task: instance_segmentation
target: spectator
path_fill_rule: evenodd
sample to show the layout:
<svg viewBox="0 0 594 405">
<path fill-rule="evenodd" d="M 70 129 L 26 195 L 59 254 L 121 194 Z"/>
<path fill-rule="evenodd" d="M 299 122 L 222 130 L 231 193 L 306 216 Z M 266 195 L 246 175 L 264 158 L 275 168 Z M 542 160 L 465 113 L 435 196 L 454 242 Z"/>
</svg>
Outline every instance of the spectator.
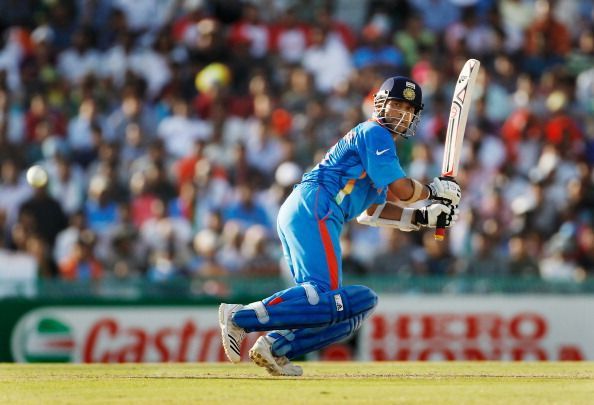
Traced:
<svg viewBox="0 0 594 405">
<path fill-rule="evenodd" d="M 5 227 L 10 228 L 17 220 L 19 209 L 22 204 L 31 196 L 32 192 L 31 187 L 27 185 L 19 175 L 19 167 L 16 161 L 9 158 L 2 161 L 0 168 L 0 207 L 3 211 L 5 216 Z"/>
<path fill-rule="evenodd" d="M 108 182 L 104 176 L 99 175 L 92 178 L 89 183 L 88 192 L 88 198 L 85 204 L 84 210 L 88 222 L 89 228 L 99 236 L 103 236 L 107 233 L 108 229 L 116 223 L 118 219 L 117 214 L 117 202 L 109 195 Z"/>
<path fill-rule="evenodd" d="M 473 276 L 501 276 L 507 273 L 505 263 L 497 249 L 497 245 L 491 235 L 487 235 L 483 233 L 475 233 L 472 237 L 472 254 L 467 260 L 467 264 L 464 270 L 465 273 Z"/>
<path fill-rule="evenodd" d="M 109 271 L 108 275 L 121 280 L 138 280 L 143 276 L 146 265 L 145 257 L 142 256 L 143 253 L 136 247 L 139 246 L 137 232 L 131 231 L 121 228 L 112 235 L 111 242 L 111 248 L 110 253 L 106 260 L 105 268 Z"/>
<path fill-rule="evenodd" d="M 56 263 L 60 263 L 64 261 L 74 249 L 74 247 L 79 239 L 82 232 L 88 230 L 85 213 L 81 210 L 70 215 L 68 219 L 69 223 L 68 227 L 62 230 L 57 236 L 53 251 L 53 257 Z"/>
<path fill-rule="evenodd" d="M 168 252 L 173 261 L 180 265 L 188 260 L 189 254 L 188 248 L 192 237 L 192 229 L 189 221 L 182 217 L 171 217 L 167 215 L 166 203 L 158 199 L 153 202 L 152 207 L 153 217 L 146 220 L 140 229 L 140 236 L 144 245 L 151 251 L 156 252 Z"/>
<path fill-rule="evenodd" d="M 513 52 L 517 51 L 522 45 L 524 33 L 526 29 L 533 21 L 535 17 L 534 3 L 520 0 L 501 0 L 498 5 L 499 12 L 505 33 L 506 41 L 506 50 Z"/>
<path fill-rule="evenodd" d="M 91 34 L 88 30 L 80 29 L 72 36 L 72 46 L 60 53 L 58 60 L 58 71 L 62 77 L 72 84 L 77 84 L 82 82 L 85 76 L 98 74 L 100 67 L 100 58 L 98 52 L 92 48 L 91 39 Z"/>
<path fill-rule="evenodd" d="M 150 282 L 162 282 L 173 281 L 183 276 L 184 268 L 174 260 L 175 253 L 169 249 L 167 250 L 159 250 L 151 252 L 149 259 L 149 264 L 147 272 L 147 277 Z"/>
<path fill-rule="evenodd" d="M 164 165 L 160 163 L 157 163 L 147 168 L 145 175 L 147 189 L 148 188 L 155 196 L 168 203 L 179 194 L 178 193 L 169 177 L 169 173 L 167 173 Z"/>
<path fill-rule="evenodd" d="M 315 16 L 314 20 L 318 26 L 322 31 L 326 32 L 331 42 L 338 42 L 349 51 L 351 51 L 355 48 L 357 41 L 352 29 L 345 23 L 334 17 L 331 7 L 323 6 L 315 10 Z M 310 32 L 311 35 L 317 35 L 311 32 Z"/>
<path fill-rule="evenodd" d="M 130 203 L 132 223 L 137 227 L 141 227 L 143 223 L 152 217 L 152 210 L 151 208 L 153 204 L 158 198 L 148 187 L 145 174 L 141 172 L 134 173 L 130 180 L 131 199 Z"/>
<path fill-rule="evenodd" d="M 260 9 L 255 5 L 248 2 L 243 4 L 241 20 L 231 25 L 229 36 L 229 40 L 231 44 L 241 41 L 247 40 L 250 45 L 250 52 L 253 57 L 257 58 L 261 58 L 265 57 L 269 50 L 271 41 L 270 27 L 260 19 Z"/>
<path fill-rule="evenodd" d="M 263 206 L 255 200 L 253 191 L 249 184 L 238 186 L 237 200 L 229 205 L 224 211 L 223 216 L 225 221 L 237 221 L 242 227 L 245 230 L 254 225 L 260 225 L 269 232 L 272 232 L 271 223 Z"/>
<path fill-rule="evenodd" d="M 116 41 L 103 55 L 101 63 L 101 75 L 109 79 L 115 84 L 117 88 L 122 88 L 126 81 L 127 76 L 129 72 L 134 72 L 142 66 L 138 64 L 140 62 L 137 53 L 137 49 L 135 45 L 135 39 L 132 33 L 124 30 L 116 37 Z"/>
<path fill-rule="evenodd" d="M 76 243 L 73 251 L 59 266 L 61 277 L 66 280 L 78 280 L 85 281 L 102 279 L 103 275 L 103 265 L 96 259 L 94 252 L 94 248 L 96 240 L 95 236 L 92 232 L 88 231 L 82 233 Z"/>
<path fill-rule="evenodd" d="M 356 69 L 375 68 L 383 72 L 391 72 L 401 68 L 404 64 L 404 58 L 401 52 L 396 48 L 386 42 L 386 37 L 378 28 L 370 24 L 363 29 L 363 45 L 355 49 L 353 56 L 353 64 Z"/>
<path fill-rule="evenodd" d="M 193 247 L 196 255 L 190 264 L 190 270 L 191 274 L 203 277 L 213 277 L 225 275 L 228 270 L 222 266 L 217 258 L 218 236 L 212 229 L 204 229 L 196 234 L 193 241 Z"/>
<path fill-rule="evenodd" d="M 57 236 L 67 225 L 67 219 L 61 207 L 60 203 L 49 194 L 48 189 L 48 179 L 47 172 L 45 182 L 41 182 L 33 187 L 33 195 L 23 202 L 19 209 L 19 216 L 25 215 L 30 218 L 32 222 L 32 226 L 48 245 L 53 249 L 54 243 Z"/>
<path fill-rule="evenodd" d="M 302 63 L 303 67 L 314 76 L 316 89 L 323 94 L 327 94 L 337 85 L 347 80 L 352 70 L 352 65 L 350 59 L 350 55 L 347 49 L 340 41 L 333 40 L 329 35 L 328 31 L 320 27 L 313 27 L 312 32 L 312 44 L 305 52 Z"/>
<path fill-rule="evenodd" d="M 416 250 L 414 253 L 414 265 L 416 274 L 438 276 L 450 276 L 455 275 L 457 271 L 456 260 L 448 250 L 445 244 L 435 241 L 433 232 L 424 232 L 422 238 L 423 249 Z"/>
<path fill-rule="evenodd" d="M 206 226 L 208 218 L 213 212 L 220 210 L 231 202 L 232 190 L 226 178 L 213 175 L 211 162 L 205 160 L 201 160 L 195 165 L 194 182 L 197 188 L 197 192 L 196 197 L 197 201 L 194 227 L 197 229 L 202 229 Z"/>
<path fill-rule="evenodd" d="M 222 244 L 216 256 L 217 262 L 231 273 L 236 273 L 242 270 L 246 265 L 246 257 L 242 254 L 241 249 L 244 238 L 244 234 L 241 225 L 236 221 L 227 221 L 224 226 L 223 231 L 221 236 Z"/>
<path fill-rule="evenodd" d="M 479 21 L 474 7 L 467 7 L 463 9 L 461 19 L 447 28 L 445 34 L 445 42 L 451 54 L 458 54 L 466 50 L 473 55 L 482 56 L 491 54 L 495 50 L 496 44 L 496 37 L 493 28 Z"/>
<path fill-rule="evenodd" d="M 138 2 L 133 0 L 113 0 L 113 8 L 120 9 L 125 15 L 131 30 L 137 33 L 154 32 L 166 24 L 171 20 L 174 7 L 176 2 L 172 0 L 161 1 L 155 0 L 146 0 L 142 2 Z"/>
<path fill-rule="evenodd" d="M 581 150 L 583 134 L 573 118 L 566 111 L 568 101 L 566 95 L 560 91 L 553 91 L 547 99 L 547 107 L 551 113 L 550 117 L 544 128 L 544 133 L 545 137 L 551 144 L 559 146 L 563 150 L 572 150 L 577 151 Z"/>
<path fill-rule="evenodd" d="M 21 76 L 19 68 L 19 64 L 23 60 L 24 52 L 21 45 L 17 39 L 18 37 L 18 29 L 14 28 L 9 28 L 0 32 L 0 71 L 3 71 L 5 75 L 5 84 L 10 91 L 17 91 L 21 86 Z"/>
<path fill-rule="evenodd" d="M 158 97 L 168 83 L 171 81 L 172 73 L 169 61 L 173 62 L 173 57 L 177 63 L 183 62 L 186 58 L 186 51 L 182 48 L 174 49 L 174 44 L 165 31 L 161 31 L 157 36 L 152 48 L 146 48 L 138 52 L 133 59 L 134 72 L 146 82 L 146 96 L 150 101 Z M 173 55 L 170 58 L 169 54 Z"/>
<path fill-rule="evenodd" d="M 286 8 L 278 20 L 271 28 L 271 47 L 280 57 L 281 61 L 290 64 L 296 64 L 300 62 L 308 45 L 309 26 L 299 20 L 296 11 L 296 6 Z"/>
<path fill-rule="evenodd" d="M 579 35 L 577 40 L 578 48 L 573 50 L 570 53 L 567 59 L 566 67 L 569 75 L 576 76 L 594 66 L 594 33 L 588 30 L 584 30 Z"/>
<path fill-rule="evenodd" d="M 14 145 L 22 144 L 24 135 L 24 127 L 23 112 L 20 108 L 16 108 L 16 105 L 9 95 L 7 91 L 0 90 L 0 132 L 5 140 L 0 140 L 4 143 L 8 142 Z M 13 155 L 8 151 L 3 152 L 8 153 L 11 158 L 17 158 L 19 155 Z"/>
<path fill-rule="evenodd" d="M 147 141 L 146 136 L 142 131 L 141 127 L 136 123 L 129 123 L 125 130 L 125 137 L 120 154 L 123 168 L 128 174 L 134 161 L 143 157 L 146 151 L 146 147 Z"/>
<path fill-rule="evenodd" d="M 571 38 L 570 33 L 566 26 L 555 17 L 553 12 L 553 8 L 550 0 L 536 0 L 536 18 L 526 30 L 523 49 L 525 57 L 523 69 L 535 76 L 539 76 L 543 73 L 545 69 L 549 69 L 554 65 L 562 63 L 569 52 L 571 47 Z"/>
<path fill-rule="evenodd" d="M 83 208 L 84 200 L 85 196 L 86 180 L 82 171 L 70 161 L 68 157 L 58 153 L 55 158 L 55 167 L 48 171 L 50 176 L 49 191 L 52 196 L 61 203 L 62 208 L 67 215 L 77 212 Z"/>
<path fill-rule="evenodd" d="M 52 278 L 58 276 L 58 268 L 52 256 L 51 251 L 46 241 L 38 235 L 34 234 L 28 237 L 26 243 L 26 251 L 35 259 L 37 266 L 37 276 L 43 278 Z"/>
<path fill-rule="evenodd" d="M 578 265 L 574 257 L 575 247 L 574 242 L 570 240 L 567 236 L 562 233 L 556 233 L 546 246 L 547 253 L 540 262 L 539 265 L 542 278 L 549 281 L 582 281 L 586 273 L 584 269 Z"/>
<path fill-rule="evenodd" d="M 411 4 L 423 19 L 424 25 L 437 34 L 441 34 L 445 29 L 447 27 L 459 20 L 460 11 L 458 7 L 453 7 L 449 0 L 417 0 L 411 3 Z"/>
<path fill-rule="evenodd" d="M 507 265 L 510 276 L 523 277 L 538 277 L 540 271 L 538 263 L 529 253 L 527 248 L 527 244 L 523 237 L 515 236 L 508 241 L 509 257 Z"/>
<path fill-rule="evenodd" d="M 187 148 L 183 156 L 175 162 L 175 175 L 178 186 L 182 187 L 184 184 L 192 182 L 196 165 L 200 160 L 205 159 L 204 150 L 206 143 L 204 139 L 196 139 L 188 152 Z"/>
<path fill-rule="evenodd" d="M 423 22 L 419 15 L 413 13 L 405 22 L 405 29 L 397 32 L 394 37 L 394 43 L 402 52 L 404 56 L 406 66 L 410 68 L 416 64 L 420 58 L 420 50 L 423 48 L 429 48 L 434 46 L 435 42 L 435 37 L 432 32 L 424 27 Z"/>
<path fill-rule="evenodd" d="M 45 96 L 42 94 L 36 94 L 31 97 L 29 110 L 27 112 L 25 116 L 25 141 L 32 143 L 41 143 L 43 140 L 36 134 L 38 125 L 41 123 L 46 123 L 49 135 L 57 135 L 61 137 L 66 134 L 66 122 L 62 113 L 53 109 L 49 106 Z"/>
<path fill-rule="evenodd" d="M 188 102 L 179 98 L 174 100 L 173 105 L 173 115 L 162 120 L 157 129 L 158 136 L 163 139 L 167 153 L 176 158 L 180 158 L 186 155 L 192 149 L 195 142 L 199 140 L 206 141 L 212 136 L 212 128 L 208 123 L 199 119 L 190 116 L 190 108 Z"/>
<path fill-rule="evenodd" d="M 183 12 L 181 16 L 174 21 L 172 25 L 172 31 L 171 33 L 174 40 L 189 47 L 196 43 L 200 34 L 198 30 L 198 23 L 207 16 L 206 4 L 205 4 L 204 0 L 184 0 L 182 8 Z"/>
<path fill-rule="evenodd" d="M 297 66 L 289 71 L 288 82 L 281 97 L 281 105 L 289 111 L 293 113 L 299 113 L 303 114 L 306 110 L 308 101 L 314 97 L 314 93 L 312 77 L 303 67 Z"/>
<path fill-rule="evenodd" d="M 153 114 L 149 107 L 144 104 L 144 100 L 131 89 L 130 92 L 124 95 L 120 107 L 110 114 L 106 122 L 105 135 L 105 139 L 109 141 L 123 139 L 125 136 L 125 131 L 129 123 L 137 123 L 143 131 L 150 140 L 154 135 L 154 129 L 156 125 L 153 118 Z"/>
<path fill-rule="evenodd" d="M 254 276 L 278 276 L 280 272 L 277 259 L 272 256 L 268 250 L 268 241 L 270 230 L 260 225 L 253 225 L 246 229 L 241 248 L 242 256 L 247 260 L 242 271 L 247 274 Z"/>
<path fill-rule="evenodd" d="M 266 175 L 270 177 L 282 159 L 282 144 L 272 131 L 271 123 L 268 119 L 264 118 L 259 120 L 253 125 L 249 127 L 245 145 L 246 147 L 246 156 L 248 164 Z"/>
</svg>

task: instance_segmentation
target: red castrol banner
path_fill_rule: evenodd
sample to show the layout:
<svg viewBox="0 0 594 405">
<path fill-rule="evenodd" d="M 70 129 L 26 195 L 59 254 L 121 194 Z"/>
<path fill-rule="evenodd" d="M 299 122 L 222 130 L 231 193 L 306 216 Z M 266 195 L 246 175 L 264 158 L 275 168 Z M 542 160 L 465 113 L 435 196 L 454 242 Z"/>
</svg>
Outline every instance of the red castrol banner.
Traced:
<svg viewBox="0 0 594 405">
<path fill-rule="evenodd" d="M 12 358 L 18 362 L 74 362 L 78 363 L 155 362 L 216 362 L 225 360 L 220 340 L 220 334 L 216 307 L 191 308 L 187 307 L 45 307 L 30 311 L 20 319 L 13 331 L 11 339 Z M 247 360 L 247 352 L 259 335 L 250 334 L 241 346 Z"/>
</svg>

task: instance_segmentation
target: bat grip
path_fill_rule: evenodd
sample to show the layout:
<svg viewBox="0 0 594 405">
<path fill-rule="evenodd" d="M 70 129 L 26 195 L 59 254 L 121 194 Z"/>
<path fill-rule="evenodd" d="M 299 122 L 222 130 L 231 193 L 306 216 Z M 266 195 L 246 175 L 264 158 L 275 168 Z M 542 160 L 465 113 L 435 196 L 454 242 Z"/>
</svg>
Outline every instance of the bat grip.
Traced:
<svg viewBox="0 0 594 405">
<path fill-rule="evenodd" d="M 434 239 L 437 241 L 443 241 L 445 238 L 445 227 L 447 218 L 445 213 L 441 213 L 438 217 L 434 234 Z M 454 181 L 454 178 L 450 176 L 441 176 L 440 179 L 443 180 L 447 180 Z"/>
<path fill-rule="evenodd" d="M 445 233 L 446 215 L 442 212 L 438 217 L 435 231 L 434 235 L 434 239 L 438 241 L 443 241 L 445 238 Z"/>
</svg>

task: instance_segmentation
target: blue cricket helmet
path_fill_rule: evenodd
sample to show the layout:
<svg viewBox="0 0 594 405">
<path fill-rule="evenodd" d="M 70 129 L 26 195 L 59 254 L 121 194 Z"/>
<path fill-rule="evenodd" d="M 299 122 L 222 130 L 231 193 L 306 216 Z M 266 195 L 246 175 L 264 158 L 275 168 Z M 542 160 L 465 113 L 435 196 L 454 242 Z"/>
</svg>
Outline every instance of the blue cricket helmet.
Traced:
<svg viewBox="0 0 594 405">
<path fill-rule="evenodd" d="M 416 130 L 416 127 L 420 119 L 420 114 L 424 106 L 422 102 L 422 89 L 416 82 L 409 78 L 401 76 L 395 76 L 385 80 L 378 91 L 374 96 L 374 111 L 373 116 L 386 128 L 392 132 L 407 137 L 413 136 Z M 398 123 L 391 123 L 386 121 L 385 112 L 385 108 L 387 101 L 391 99 L 405 101 L 411 104 L 415 109 L 415 113 L 410 125 L 406 132 L 397 131 Z"/>
</svg>

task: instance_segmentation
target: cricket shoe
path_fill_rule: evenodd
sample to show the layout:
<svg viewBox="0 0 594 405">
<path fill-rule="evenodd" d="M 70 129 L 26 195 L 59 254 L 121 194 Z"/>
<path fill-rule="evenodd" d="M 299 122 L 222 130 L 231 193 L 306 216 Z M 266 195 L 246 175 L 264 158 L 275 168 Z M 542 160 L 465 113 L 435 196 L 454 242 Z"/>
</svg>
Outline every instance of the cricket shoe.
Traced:
<svg viewBox="0 0 594 405">
<path fill-rule="evenodd" d="M 234 313 L 242 308 L 243 306 L 239 304 L 228 304 L 222 303 L 219 307 L 219 323 L 221 330 L 222 344 L 225 352 L 229 360 L 234 363 L 239 363 L 241 360 L 241 344 L 246 334 L 245 330 L 237 325 L 231 320 Z"/>
<path fill-rule="evenodd" d="M 253 347 L 250 349 L 249 354 L 250 359 L 259 366 L 266 368 L 269 374 L 276 376 L 300 376 L 304 373 L 301 367 L 293 364 L 286 356 L 277 357 L 273 356 L 271 348 L 272 346 L 268 339 L 264 336 L 260 336 L 257 340 Z"/>
</svg>

